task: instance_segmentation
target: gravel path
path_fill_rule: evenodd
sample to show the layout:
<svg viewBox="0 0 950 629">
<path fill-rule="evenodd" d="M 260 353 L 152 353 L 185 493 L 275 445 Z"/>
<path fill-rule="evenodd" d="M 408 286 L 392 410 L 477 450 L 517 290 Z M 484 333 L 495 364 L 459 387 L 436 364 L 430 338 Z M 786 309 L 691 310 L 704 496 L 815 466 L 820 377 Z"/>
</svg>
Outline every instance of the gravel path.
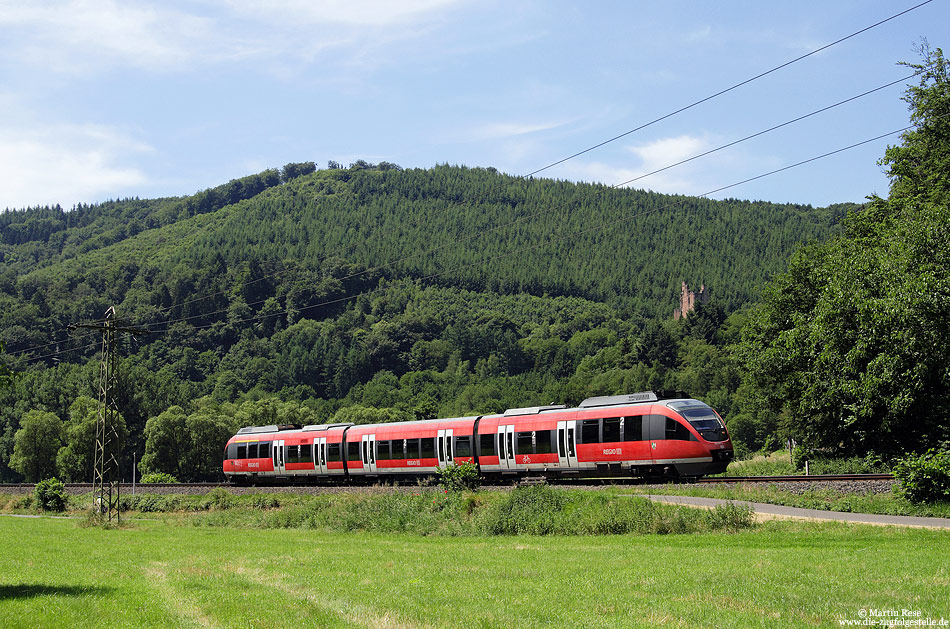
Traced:
<svg viewBox="0 0 950 629">
<path fill-rule="evenodd" d="M 737 500 L 728 500 L 687 496 L 645 495 L 645 497 L 658 502 L 706 508 L 711 508 L 729 503 L 750 506 L 758 516 L 786 518 L 813 520 L 830 520 L 854 523 L 929 528 L 950 529 L 950 519 L 944 518 L 870 514 L 817 510 Z"/>
</svg>

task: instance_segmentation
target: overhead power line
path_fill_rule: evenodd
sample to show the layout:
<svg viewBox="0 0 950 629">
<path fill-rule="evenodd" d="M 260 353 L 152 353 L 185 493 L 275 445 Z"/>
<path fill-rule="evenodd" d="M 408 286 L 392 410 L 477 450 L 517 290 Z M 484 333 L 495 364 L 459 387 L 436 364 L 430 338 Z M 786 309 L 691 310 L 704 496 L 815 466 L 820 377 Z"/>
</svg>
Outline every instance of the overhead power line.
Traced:
<svg viewBox="0 0 950 629">
<path fill-rule="evenodd" d="M 532 176 L 611 143 L 718 97 L 791 65 L 863 33 L 932 2 L 934 0 L 925 0 L 925 1 L 902 11 L 814 50 L 712 94 L 613 137 L 598 143 L 533 171 L 523 176 L 527 178 Z"/>
</svg>

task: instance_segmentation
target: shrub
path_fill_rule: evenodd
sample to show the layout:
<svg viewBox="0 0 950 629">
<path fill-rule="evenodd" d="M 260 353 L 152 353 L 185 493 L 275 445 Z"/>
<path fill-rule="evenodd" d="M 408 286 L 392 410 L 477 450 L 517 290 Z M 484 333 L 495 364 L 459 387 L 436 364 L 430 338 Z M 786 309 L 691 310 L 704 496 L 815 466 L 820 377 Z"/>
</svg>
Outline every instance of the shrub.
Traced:
<svg viewBox="0 0 950 629">
<path fill-rule="evenodd" d="M 926 453 L 917 455 L 910 455 L 898 460 L 894 467 L 893 472 L 899 483 L 895 487 L 896 491 L 912 502 L 917 503 L 942 501 L 950 499 L 950 449 L 930 449 Z"/>
<path fill-rule="evenodd" d="M 256 509 L 263 510 L 277 508 L 281 507 L 281 502 L 278 496 L 271 494 L 254 494 L 249 499 L 251 507 Z"/>
<path fill-rule="evenodd" d="M 890 464 L 874 453 L 870 453 L 862 457 L 835 457 L 826 451 L 798 446 L 794 452 L 793 460 L 795 467 L 799 472 L 804 471 L 806 462 L 808 462 L 809 473 L 813 475 L 824 474 L 851 474 L 874 473 L 890 473 Z"/>
<path fill-rule="evenodd" d="M 439 486 L 446 491 L 452 491 L 475 490 L 481 485 L 481 480 L 476 466 L 468 461 L 460 464 L 452 464 L 438 470 Z"/>
<path fill-rule="evenodd" d="M 869 454 L 864 457 L 836 458 L 816 458 L 809 461 L 809 474 L 855 474 L 878 473 L 886 473 L 890 471 L 889 466 L 879 457 L 873 454 Z M 803 462 L 800 469 L 804 468 Z"/>
<path fill-rule="evenodd" d="M 526 487 L 521 487 L 512 491 L 504 502 L 499 506 L 495 520 L 490 527 L 490 533 L 494 535 L 513 535 L 526 534 L 543 535 L 555 532 L 557 519 L 566 502 L 565 496 L 562 491 L 543 485 L 537 485 Z"/>
<path fill-rule="evenodd" d="M 208 510 L 225 510 L 231 508 L 234 502 L 234 496 L 226 489 L 222 487 L 216 487 L 207 494 L 202 502 L 201 507 Z"/>
<path fill-rule="evenodd" d="M 163 472 L 152 472 L 142 476 L 140 480 L 141 484 L 176 484 L 180 482 L 171 474 Z"/>
<path fill-rule="evenodd" d="M 754 509 L 750 506 L 737 504 L 733 502 L 730 502 L 725 504 L 719 505 L 713 509 L 705 512 L 706 519 L 710 530 L 723 530 L 735 532 L 752 527 L 755 521 Z"/>
<path fill-rule="evenodd" d="M 777 451 L 769 454 L 761 453 L 756 455 L 750 459 L 733 461 L 729 463 L 725 476 L 759 476 L 788 475 L 796 473 L 787 451 Z"/>
<path fill-rule="evenodd" d="M 121 511 L 129 510 L 147 513 L 172 512 L 183 508 L 181 496 L 172 495 L 150 494 L 138 494 L 134 495 L 124 494 L 119 497 L 119 507 Z"/>
<path fill-rule="evenodd" d="M 37 483 L 34 489 L 34 493 L 38 506 L 45 511 L 53 511 L 60 512 L 65 510 L 67 502 L 67 496 L 64 484 L 54 477 L 49 479 L 43 480 Z"/>
</svg>

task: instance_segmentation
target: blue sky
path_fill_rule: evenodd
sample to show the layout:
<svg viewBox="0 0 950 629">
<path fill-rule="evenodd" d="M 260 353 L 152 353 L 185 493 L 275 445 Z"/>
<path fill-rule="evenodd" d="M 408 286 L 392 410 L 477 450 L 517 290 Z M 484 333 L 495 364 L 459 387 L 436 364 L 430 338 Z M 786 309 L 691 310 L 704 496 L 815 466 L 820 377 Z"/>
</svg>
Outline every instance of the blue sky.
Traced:
<svg viewBox="0 0 950 629">
<path fill-rule="evenodd" d="M 520 176 L 831 42 L 918 3 L 873 0 L 716 2 L 381 0 L 317 0 L 63 1 L 0 1 L 0 208 L 59 203 L 64 207 L 114 198 L 183 195 L 291 161 L 392 161 L 404 167 L 429 167 L 441 163 L 489 166 Z M 937 1 L 705 104 L 538 174 L 542 176 L 612 185 L 909 75 L 897 62 L 919 60 L 913 48 L 925 36 L 933 47 L 944 46 L 950 14 L 945 0 Z M 908 125 L 900 84 L 805 121 L 632 184 L 665 193 L 698 194 Z M 887 181 L 876 162 L 893 137 L 713 196 L 822 205 L 887 193 Z"/>
</svg>

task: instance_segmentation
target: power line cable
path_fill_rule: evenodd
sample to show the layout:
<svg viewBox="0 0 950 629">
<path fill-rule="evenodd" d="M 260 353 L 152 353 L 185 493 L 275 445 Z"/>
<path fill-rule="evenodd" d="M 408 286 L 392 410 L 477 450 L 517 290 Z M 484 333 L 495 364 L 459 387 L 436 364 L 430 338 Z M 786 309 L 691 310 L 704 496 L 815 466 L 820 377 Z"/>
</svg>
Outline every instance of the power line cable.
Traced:
<svg viewBox="0 0 950 629">
<path fill-rule="evenodd" d="M 535 170 L 523 176 L 527 178 L 561 164 L 646 128 L 743 86 L 827 49 L 837 44 L 845 41 L 932 2 L 934 0 L 926 0 L 918 4 L 814 50 L 717 92 L 620 134 Z"/>
</svg>

